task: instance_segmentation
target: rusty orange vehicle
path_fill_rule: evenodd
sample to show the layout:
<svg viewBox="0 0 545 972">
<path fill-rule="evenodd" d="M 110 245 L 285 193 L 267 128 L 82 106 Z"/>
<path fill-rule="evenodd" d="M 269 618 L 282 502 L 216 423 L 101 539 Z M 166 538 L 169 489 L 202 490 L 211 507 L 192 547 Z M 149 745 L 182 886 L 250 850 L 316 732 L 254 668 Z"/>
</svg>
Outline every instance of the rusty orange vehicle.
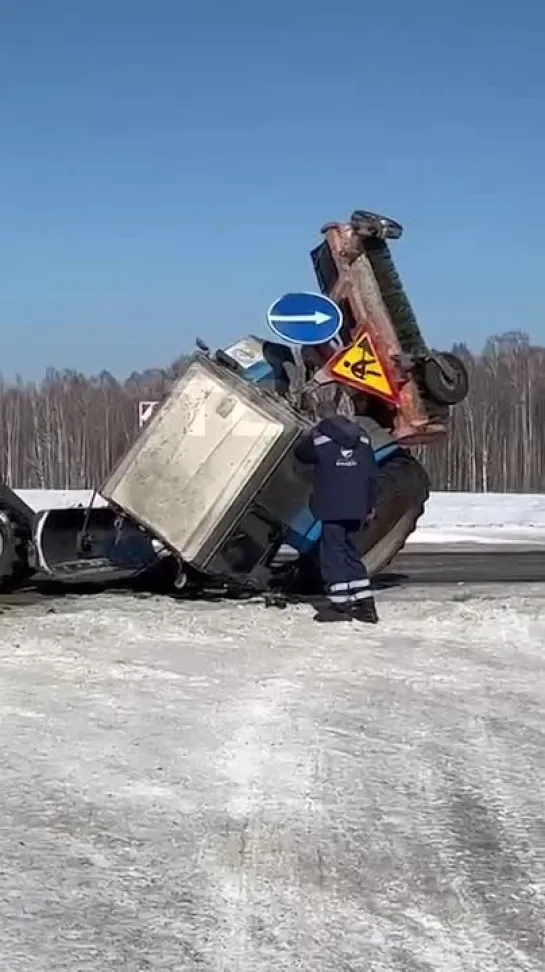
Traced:
<svg viewBox="0 0 545 972">
<path fill-rule="evenodd" d="M 341 349 L 331 346 L 320 348 L 321 365 L 312 378 L 317 383 L 339 383 L 353 390 L 355 400 L 359 400 L 361 413 L 375 417 L 379 425 L 388 428 L 395 440 L 409 445 L 429 442 L 446 434 L 450 407 L 462 401 L 468 392 L 468 376 L 463 363 L 450 352 L 432 352 L 427 347 L 393 261 L 387 241 L 400 239 L 402 227 L 393 220 L 363 211 L 355 211 L 347 223 L 329 223 L 323 229 L 324 241 L 311 253 L 320 288 L 343 309 L 343 325 L 340 336 Z"/>
</svg>

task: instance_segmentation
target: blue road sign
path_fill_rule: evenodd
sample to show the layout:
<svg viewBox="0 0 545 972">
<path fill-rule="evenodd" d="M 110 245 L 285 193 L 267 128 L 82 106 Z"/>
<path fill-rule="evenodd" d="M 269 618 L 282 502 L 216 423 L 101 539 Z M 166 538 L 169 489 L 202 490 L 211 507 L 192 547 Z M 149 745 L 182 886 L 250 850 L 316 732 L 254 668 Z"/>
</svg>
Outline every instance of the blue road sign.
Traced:
<svg viewBox="0 0 545 972">
<path fill-rule="evenodd" d="M 267 318 L 270 329 L 280 338 L 289 343 L 304 345 L 318 345 L 329 341 L 336 337 L 342 326 L 343 318 L 341 309 L 329 298 L 320 294 L 302 292 L 287 294 L 277 300 L 268 311 Z"/>
</svg>

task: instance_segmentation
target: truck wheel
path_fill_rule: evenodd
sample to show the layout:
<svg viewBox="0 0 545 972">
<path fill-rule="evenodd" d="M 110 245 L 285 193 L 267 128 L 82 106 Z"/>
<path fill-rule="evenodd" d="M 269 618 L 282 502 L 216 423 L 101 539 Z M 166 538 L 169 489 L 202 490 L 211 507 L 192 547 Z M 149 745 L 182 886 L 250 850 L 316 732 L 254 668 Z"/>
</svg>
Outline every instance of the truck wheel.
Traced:
<svg viewBox="0 0 545 972">
<path fill-rule="evenodd" d="M 350 219 L 351 226 L 357 233 L 363 237 L 377 237 L 381 239 L 392 239 L 396 240 L 400 238 L 403 232 L 402 225 L 388 217 L 366 211 L 360 210 L 356 210 L 352 215 Z"/>
<path fill-rule="evenodd" d="M 441 352 L 436 359 L 430 358 L 424 363 L 423 374 L 423 382 L 427 391 L 432 398 L 440 404 L 450 406 L 458 404 L 466 398 L 469 388 L 469 378 L 466 366 L 458 357 L 449 352 Z M 451 377 L 447 377 L 440 365 L 440 359 L 444 360 L 451 372 Z"/>
<path fill-rule="evenodd" d="M 31 573 L 28 561 L 28 547 L 29 539 L 28 532 L 24 525 L 13 511 L 3 505 L 0 509 L 0 592 L 9 592 L 23 585 Z"/>
<path fill-rule="evenodd" d="M 379 501 L 374 521 L 359 534 L 358 550 L 371 577 L 383 571 L 404 546 L 408 537 L 415 529 L 429 495 L 429 481 L 426 472 L 417 460 L 408 453 L 403 451 L 394 455 L 381 466 L 379 476 Z"/>
</svg>

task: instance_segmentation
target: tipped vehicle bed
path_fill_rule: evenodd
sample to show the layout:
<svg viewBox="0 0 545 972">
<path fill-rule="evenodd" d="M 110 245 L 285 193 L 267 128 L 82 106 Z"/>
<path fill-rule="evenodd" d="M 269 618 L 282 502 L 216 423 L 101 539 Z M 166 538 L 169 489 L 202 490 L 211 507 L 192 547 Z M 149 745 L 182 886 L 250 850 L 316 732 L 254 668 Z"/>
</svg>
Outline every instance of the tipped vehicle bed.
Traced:
<svg viewBox="0 0 545 972">
<path fill-rule="evenodd" d="M 164 404 L 158 409 L 100 491 L 113 504 L 163 541 L 186 565 L 213 574 L 240 575 L 264 564 L 281 541 L 282 527 L 288 528 L 295 511 L 307 502 L 308 484 L 298 472 L 295 463 L 283 461 L 306 426 L 304 420 L 276 395 L 255 387 L 201 355 L 191 361 Z"/>
</svg>

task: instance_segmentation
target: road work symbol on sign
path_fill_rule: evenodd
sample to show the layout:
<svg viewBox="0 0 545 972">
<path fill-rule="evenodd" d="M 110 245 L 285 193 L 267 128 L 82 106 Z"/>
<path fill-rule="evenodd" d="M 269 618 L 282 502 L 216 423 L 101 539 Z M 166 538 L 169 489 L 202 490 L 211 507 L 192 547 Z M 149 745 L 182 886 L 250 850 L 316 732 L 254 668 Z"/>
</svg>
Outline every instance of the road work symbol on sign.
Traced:
<svg viewBox="0 0 545 972">
<path fill-rule="evenodd" d="M 267 313 L 268 325 L 276 336 L 289 343 L 308 346 L 321 344 L 331 341 L 338 335 L 343 323 L 342 310 L 329 298 L 320 294 L 302 292 L 287 294 L 275 301 Z"/>
<path fill-rule="evenodd" d="M 357 338 L 352 346 L 346 349 L 331 362 L 329 369 L 332 376 L 343 380 L 359 390 L 372 392 L 390 401 L 394 401 L 396 397 L 394 390 L 387 376 L 370 337 L 366 331 Z"/>
</svg>

